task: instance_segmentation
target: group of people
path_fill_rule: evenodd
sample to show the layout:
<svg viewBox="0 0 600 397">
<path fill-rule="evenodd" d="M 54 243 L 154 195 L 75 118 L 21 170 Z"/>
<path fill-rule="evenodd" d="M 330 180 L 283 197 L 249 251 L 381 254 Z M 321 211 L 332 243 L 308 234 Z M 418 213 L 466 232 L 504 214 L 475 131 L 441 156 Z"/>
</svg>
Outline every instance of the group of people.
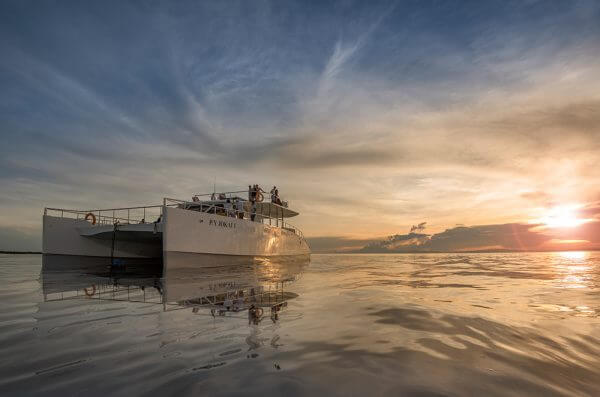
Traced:
<svg viewBox="0 0 600 397">
<path fill-rule="evenodd" d="M 244 219 L 244 205 L 242 200 L 237 199 L 233 200 L 229 198 L 227 198 L 224 204 L 225 211 L 227 216 L 232 217 L 236 217 L 239 219 Z"/>
<path fill-rule="evenodd" d="M 257 184 L 248 186 L 249 201 L 253 203 L 257 202 L 261 202 L 265 199 L 263 193 L 267 193 Z M 273 186 L 270 192 L 271 198 L 271 202 L 282 206 L 282 202 L 279 196 L 279 192 L 276 186 Z"/>
<path fill-rule="evenodd" d="M 279 197 L 279 192 L 276 186 L 273 186 L 273 187 L 270 192 L 271 196 L 271 202 L 280 205 L 282 205 L 282 202 L 280 198 Z"/>
<path fill-rule="evenodd" d="M 253 203 L 256 202 L 262 202 L 264 198 L 263 192 L 264 194 L 265 192 L 258 184 L 254 184 L 253 186 L 249 185 L 248 188 L 248 193 L 249 195 L 248 200 Z"/>
</svg>

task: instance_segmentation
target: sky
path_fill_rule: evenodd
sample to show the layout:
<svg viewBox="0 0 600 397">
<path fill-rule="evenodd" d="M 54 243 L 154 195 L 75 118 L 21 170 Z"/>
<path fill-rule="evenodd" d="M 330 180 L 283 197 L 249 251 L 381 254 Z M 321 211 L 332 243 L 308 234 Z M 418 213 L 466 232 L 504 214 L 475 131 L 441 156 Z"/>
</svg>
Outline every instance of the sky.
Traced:
<svg viewBox="0 0 600 397">
<path fill-rule="evenodd" d="M 302 215 L 290 221 L 304 231 L 314 251 L 354 250 L 367 245 L 375 250 L 564 249 L 600 248 L 600 3 L 596 1 L 331 1 L 202 1 L 1 1 L 0 7 L 0 249 L 40 249 L 43 207 L 104 208 L 161 203 L 163 196 L 190 199 L 192 194 L 220 190 L 237 190 L 255 182 L 268 189 L 277 184 L 281 194 Z M 582 220 L 572 224 L 550 221 L 552 217 Z"/>
</svg>

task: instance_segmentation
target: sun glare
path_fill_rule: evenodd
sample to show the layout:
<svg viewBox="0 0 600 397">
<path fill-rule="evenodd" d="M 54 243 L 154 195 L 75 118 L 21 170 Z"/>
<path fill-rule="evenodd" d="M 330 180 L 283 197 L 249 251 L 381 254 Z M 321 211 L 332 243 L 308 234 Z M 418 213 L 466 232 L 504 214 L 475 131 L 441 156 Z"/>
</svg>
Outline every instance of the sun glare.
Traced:
<svg viewBox="0 0 600 397">
<path fill-rule="evenodd" d="M 582 260 L 586 258 L 586 252 L 582 251 L 563 251 L 565 252 L 560 252 L 559 255 L 563 258 L 570 260 Z"/>
<path fill-rule="evenodd" d="M 588 219 L 582 219 L 577 216 L 577 211 L 578 206 L 570 205 L 572 206 L 561 206 L 555 207 L 547 211 L 543 217 L 539 219 L 539 222 L 550 228 L 571 228 L 576 227 L 588 221 Z"/>
</svg>

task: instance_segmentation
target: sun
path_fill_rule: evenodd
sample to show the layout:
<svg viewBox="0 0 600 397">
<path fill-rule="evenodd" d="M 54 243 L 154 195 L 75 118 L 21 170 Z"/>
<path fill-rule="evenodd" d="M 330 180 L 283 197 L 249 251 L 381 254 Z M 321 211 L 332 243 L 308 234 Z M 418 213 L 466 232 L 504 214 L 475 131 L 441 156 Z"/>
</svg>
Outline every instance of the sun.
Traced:
<svg viewBox="0 0 600 397">
<path fill-rule="evenodd" d="M 538 221 L 546 226 L 550 228 L 573 228 L 589 221 L 588 219 L 582 219 L 578 217 L 577 210 L 580 206 L 576 205 L 562 205 L 564 206 L 559 206 L 549 209 Z"/>
</svg>

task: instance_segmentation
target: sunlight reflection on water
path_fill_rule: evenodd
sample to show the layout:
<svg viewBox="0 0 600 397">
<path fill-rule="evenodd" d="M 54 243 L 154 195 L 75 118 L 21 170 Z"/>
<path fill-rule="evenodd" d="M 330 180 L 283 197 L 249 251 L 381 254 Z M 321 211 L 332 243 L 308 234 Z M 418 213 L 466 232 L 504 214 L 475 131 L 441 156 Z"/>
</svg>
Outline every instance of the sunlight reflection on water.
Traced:
<svg viewBox="0 0 600 397">
<path fill-rule="evenodd" d="M 249 277 L 264 286 L 274 279 L 287 279 L 286 292 L 290 304 L 274 319 L 251 324 L 243 313 L 212 317 L 207 309 L 164 310 L 161 304 L 103 300 L 84 297 L 62 301 L 44 301 L 44 274 L 40 277 L 40 259 L 36 256 L 0 256 L 0 301 L 5 307 L 0 316 L 0 353 L 6 361 L 0 379 L 0 395 L 72 394 L 85 389 L 87 395 L 191 394 L 206 395 L 256 394 L 317 395 L 477 395 L 500 396 L 532 395 L 589 396 L 600 395 L 600 253 L 590 252 L 562 253 L 382 255 L 313 255 L 309 266 L 290 269 L 265 260 L 260 267 L 241 267 L 244 277 L 221 270 L 210 277 L 215 286 L 245 285 Z M 202 288 L 193 282 L 199 273 L 195 270 L 171 279 L 171 292 L 184 297 Z M 86 278 L 74 277 L 74 282 L 88 286 Z M 145 294 L 149 294 L 154 282 L 148 284 Z"/>
<path fill-rule="evenodd" d="M 554 253 L 558 260 L 554 267 L 560 280 L 559 287 L 575 289 L 580 288 L 588 288 L 593 281 L 593 276 L 594 266 L 587 262 L 588 253 L 581 251 L 571 251 L 567 252 Z"/>
<path fill-rule="evenodd" d="M 563 252 L 559 252 L 555 254 L 558 255 L 562 257 L 563 258 L 575 261 L 581 261 L 585 259 L 587 255 L 588 254 L 584 251 L 567 251 Z"/>
</svg>

